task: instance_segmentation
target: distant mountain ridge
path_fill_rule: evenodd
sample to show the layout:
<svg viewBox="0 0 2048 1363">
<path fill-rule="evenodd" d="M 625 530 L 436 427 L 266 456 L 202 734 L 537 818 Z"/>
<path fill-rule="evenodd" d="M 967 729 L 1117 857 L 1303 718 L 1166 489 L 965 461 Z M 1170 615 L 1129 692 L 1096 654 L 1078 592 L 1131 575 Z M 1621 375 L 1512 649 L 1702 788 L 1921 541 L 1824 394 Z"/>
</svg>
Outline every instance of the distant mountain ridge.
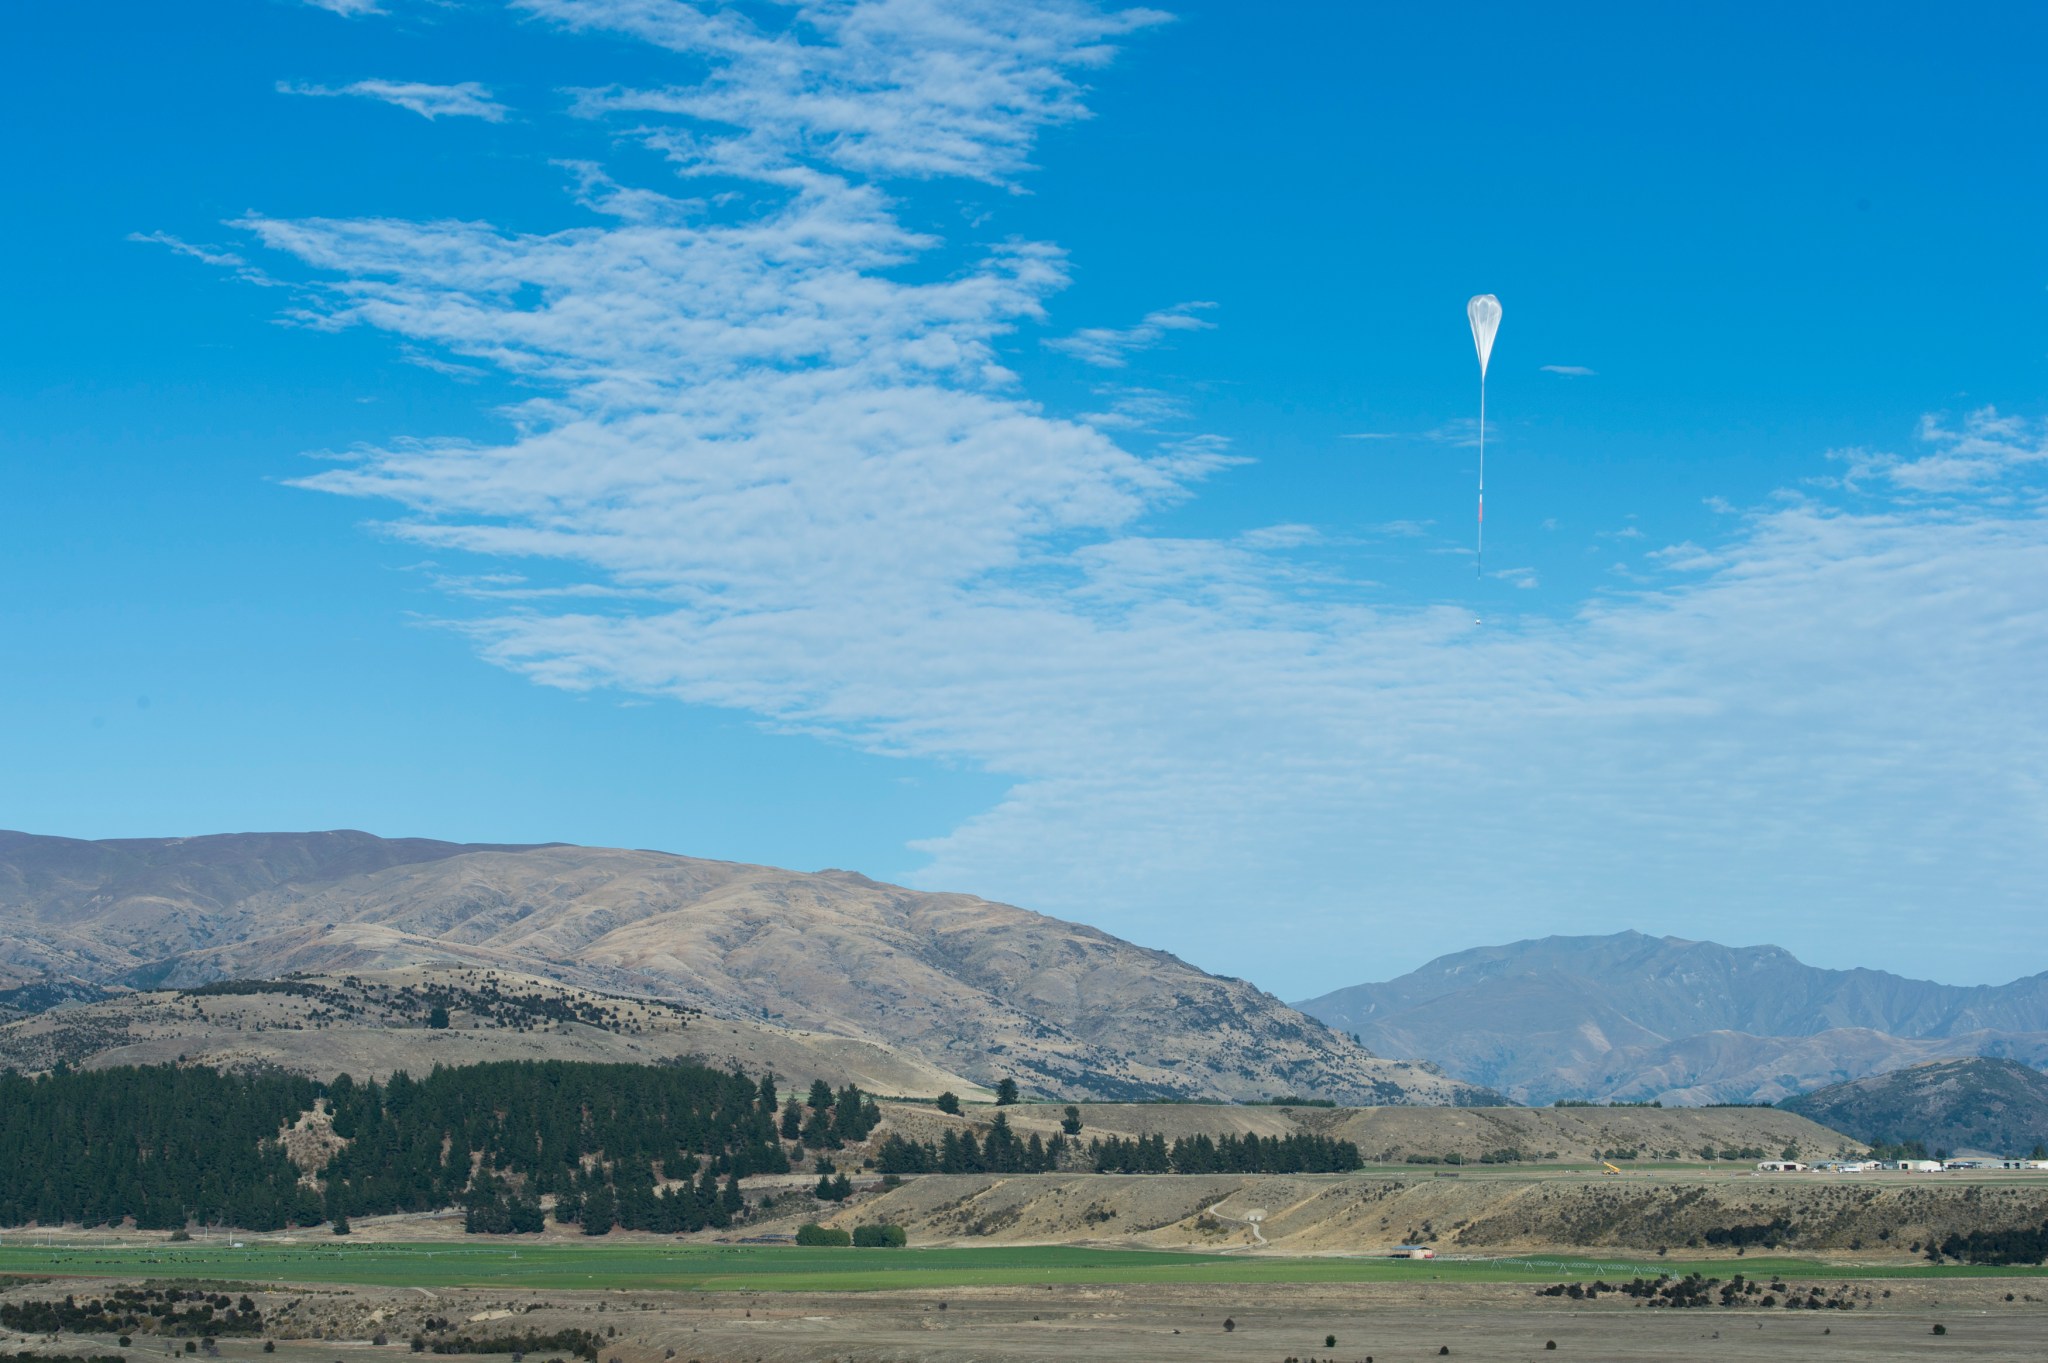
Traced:
<svg viewBox="0 0 2048 1363">
<path fill-rule="evenodd" d="M 1295 1005 L 1387 1056 L 1428 1056 L 1453 1075 L 1537 1104 L 1563 1097 L 1682 1102 L 1775 1100 L 1828 1084 L 1942 1057 L 1997 1054 L 2035 1065 L 2048 1063 L 2048 972 L 1997 986 L 1949 986 L 1866 969 L 1832 970 L 1808 966 L 1777 946 L 1733 947 L 1628 931 L 1604 936 L 1552 937 L 1453 953 L 1393 981 L 1352 986 Z"/>
<path fill-rule="evenodd" d="M 287 974 L 470 968 L 525 974 L 595 991 L 669 999 L 748 1026 L 820 1034 L 891 1049 L 906 1060 L 895 1072 L 956 1074 L 985 1085 L 1007 1076 L 1048 1097 L 1242 1099 L 1301 1093 L 1355 1103 L 1470 1102 L 1486 1096 L 1421 1066 L 1386 1061 L 1261 991 L 1095 929 L 968 896 L 920 893 L 839 870 L 810 874 L 652 852 L 570 846 L 457 844 L 346 831 L 90 841 L 0 833 L 0 992 L 22 1001 L 117 988 L 173 989 L 226 979 L 274 979 Z"/>
<path fill-rule="evenodd" d="M 1979 1057 L 1929 1063 L 1829 1087 L 1788 1100 L 1780 1106 L 1869 1143 L 1921 1142 L 1929 1151 L 1977 1151 L 1993 1155 L 2026 1157 L 2048 1143 L 2048 1074 L 2009 1060 Z"/>
</svg>

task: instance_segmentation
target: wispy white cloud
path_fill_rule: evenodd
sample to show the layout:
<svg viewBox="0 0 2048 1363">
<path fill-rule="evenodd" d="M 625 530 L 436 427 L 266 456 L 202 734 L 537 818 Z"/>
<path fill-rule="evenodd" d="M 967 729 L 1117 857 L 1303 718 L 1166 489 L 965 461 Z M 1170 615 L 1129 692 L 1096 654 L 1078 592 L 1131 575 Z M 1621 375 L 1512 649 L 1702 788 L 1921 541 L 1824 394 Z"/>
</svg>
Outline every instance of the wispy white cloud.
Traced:
<svg viewBox="0 0 2048 1363">
<path fill-rule="evenodd" d="M 271 286 L 276 282 L 236 252 L 193 244 L 166 232 L 156 231 L 147 233 L 131 232 L 125 239 L 131 242 L 163 246 L 175 253 L 211 266 L 231 270 L 244 281 L 262 286 Z"/>
<path fill-rule="evenodd" d="M 487 371 L 475 365 L 459 363 L 416 347 L 409 346 L 401 348 L 404 358 L 413 365 L 464 382 L 472 382 L 485 377 Z"/>
<path fill-rule="evenodd" d="M 802 182 L 816 169 L 866 176 L 958 176 L 1009 187 L 1027 169 L 1030 144 L 1042 129 L 1088 116 L 1076 73 L 1103 66 L 1113 55 L 1112 39 L 1167 20 L 1160 11 L 1136 8 L 1110 12 L 1079 0 L 996 0 L 968 7 L 929 0 L 821 0 L 789 6 L 793 21 L 780 28 L 765 28 L 734 8 L 704 8 L 677 0 L 514 0 L 517 7 L 569 27 L 627 34 L 710 65 L 709 73 L 685 85 L 648 88 L 609 87 L 584 92 L 580 108 L 592 117 L 621 112 L 691 120 L 654 138 L 686 171 Z"/>
<path fill-rule="evenodd" d="M 176 253 L 209 265 L 237 270 L 247 268 L 247 261 L 237 253 L 191 244 L 166 232 L 158 231 L 149 233 L 131 232 L 126 239 L 131 242 L 163 245 Z"/>
<path fill-rule="evenodd" d="M 478 82 L 464 82 L 448 85 L 366 78 L 344 86 L 332 87 L 281 81 L 277 86 L 279 93 L 318 97 L 358 97 L 374 99 L 411 111 L 431 120 L 442 117 L 471 117 L 494 123 L 503 121 L 510 113 L 507 107 L 493 99 L 489 90 Z"/>
<path fill-rule="evenodd" d="M 630 222 L 645 223 L 683 220 L 703 212 L 707 206 L 703 199 L 679 198 L 643 188 L 619 185 L 596 163 L 583 160 L 569 160 L 555 163 L 572 174 L 576 184 L 576 201 L 596 213 Z"/>
<path fill-rule="evenodd" d="M 1430 429 L 1405 432 L 1357 432 L 1340 434 L 1339 439 L 1362 441 L 1410 440 L 1461 446 L 1475 446 L 1478 442 L 1480 424 L 1476 417 L 1454 418 Z M 1498 439 L 1498 425 L 1490 421 L 1486 425 L 1486 433 L 1489 439 Z"/>
<path fill-rule="evenodd" d="M 641 36 L 687 57 L 704 78 L 647 96 L 614 90 L 587 100 L 587 114 L 631 109 L 633 131 L 693 176 L 714 167 L 774 189 L 760 209 L 612 211 L 600 225 L 518 234 L 479 222 L 249 218 L 246 230 L 323 281 L 322 324 L 378 328 L 423 351 L 513 374 L 532 390 L 502 441 L 399 440 L 305 479 L 305 486 L 400 507 L 387 533 L 485 566 L 448 570 L 483 655 L 543 684 L 715 705 L 875 751 L 973 765 L 1011 782 L 1000 803 L 925 842 L 924 884 L 979 890 L 1075 914 L 1267 980 L 1302 980 L 1301 940 L 1357 976 L 1471 939 L 1641 921 L 1688 934 L 1799 940 L 1803 923 L 1850 919 L 1881 933 L 1958 902 L 1991 917 L 2031 907 L 2048 864 L 2048 599 L 2040 429 L 1988 412 L 1923 427 L 1919 457 L 1856 456 L 1844 482 L 1732 510 L 1717 540 L 1646 553 L 1626 586 L 1559 615 L 1388 604 L 1370 584 L 1306 571 L 1320 537 L 1304 524 L 1211 539 L 1157 535 L 1151 518 L 1233 456 L 1214 436 L 1152 438 L 1145 420 L 1061 420 L 1022 394 L 999 349 L 1067 280 L 1054 245 L 1010 241 L 937 278 L 909 269 L 940 244 L 902 221 L 880 177 L 942 175 L 1009 184 L 1042 126 L 1085 116 L 1076 79 L 1139 21 L 1071 5 L 963 10 L 902 0 L 794 7 L 788 30 L 760 31 L 733 11 L 643 0 L 527 0 L 543 18 Z M 553 563 L 545 590 L 490 578 L 508 559 Z M 2000 950 L 2040 953 L 2048 931 L 2016 917 Z M 620 187 L 580 171 L 575 194 L 607 203 Z M 1450 444 L 1476 434 L 1468 421 L 1428 434 Z M 1246 938 L 1245 910 L 1276 929 Z"/>
<path fill-rule="evenodd" d="M 1584 366 L 1547 364 L 1540 367 L 1540 371 L 1570 377 L 1584 377 L 1595 376 L 1597 371 Z"/>
<path fill-rule="evenodd" d="M 305 4 L 346 17 L 360 17 L 379 14 L 384 12 L 377 0 L 304 0 Z"/>
<path fill-rule="evenodd" d="M 1997 484 L 2016 471 L 2048 462 L 2048 426 L 2000 413 L 1990 405 L 1967 413 L 1957 426 L 1946 415 L 1923 415 L 1915 436 L 1926 452 L 1912 457 L 1857 449 L 1835 452 L 1833 457 L 1849 467 L 1843 481 L 1850 485 L 1885 484 L 1900 492 L 1928 497 L 1975 493 Z"/>
<path fill-rule="evenodd" d="M 1153 431 L 1163 424 L 1180 420 L 1188 415 L 1187 405 L 1181 397 L 1155 389 L 1139 387 L 1105 386 L 1095 390 L 1095 396 L 1108 399 L 1105 409 L 1081 414 L 1080 419 L 1101 430 Z"/>
<path fill-rule="evenodd" d="M 1096 328 L 1083 329 L 1065 337 L 1048 339 L 1046 345 L 1096 367 L 1119 368 L 1127 366 L 1131 353 L 1155 347 L 1173 332 L 1209 329 L 1215 325 L 1199 314 L 1214 307 L 1214 303 L 1198 301 L 1184 303 L 1149 313 L 1136 325 L 1124 329 Z"/>
</svg>

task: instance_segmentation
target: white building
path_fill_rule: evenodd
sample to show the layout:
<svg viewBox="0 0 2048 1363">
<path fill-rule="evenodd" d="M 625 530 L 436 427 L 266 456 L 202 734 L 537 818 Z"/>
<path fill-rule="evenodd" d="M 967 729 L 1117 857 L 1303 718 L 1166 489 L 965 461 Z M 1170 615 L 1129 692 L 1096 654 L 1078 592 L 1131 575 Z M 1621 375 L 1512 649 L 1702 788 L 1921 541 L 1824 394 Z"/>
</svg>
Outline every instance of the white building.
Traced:
<svg viewBox="0 0 2048 1363">
<path fill-rule="evenodd" d="M 1759 1172 L 1798 1172 L 1807 1170 L 1809 1166 L 1804 1163 L 1794 1160 L 1766 1160 L 1758 1163 L 1756 1167 Z"/>
<path fill-rule="evenodd" d="M 1891 1167 L 1897 1170 L 1907 1172 L 1943 1172 L 1943 1166 L 1940 1161 L 1921 1159 L 1917 1160 L 1909 1159 L 1895 1162 Z"/>
</svg>

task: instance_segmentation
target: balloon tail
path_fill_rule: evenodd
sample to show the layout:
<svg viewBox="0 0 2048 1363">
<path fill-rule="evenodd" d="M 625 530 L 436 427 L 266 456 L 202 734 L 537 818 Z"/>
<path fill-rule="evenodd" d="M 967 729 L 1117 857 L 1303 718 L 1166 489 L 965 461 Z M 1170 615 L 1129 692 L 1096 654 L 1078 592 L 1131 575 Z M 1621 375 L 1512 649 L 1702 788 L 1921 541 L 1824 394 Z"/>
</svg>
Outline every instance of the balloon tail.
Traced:
<svg viewBox="0 0 2048 1363">
<path fill-rule="evenodd" d="M 1475 577 L 1483 577 L 1484 488 L 1484 446 L 1486 421 L 1485 380 L 1482 370 L 1479 440 L 1479 475 L 1477 517 L 1477 545 L 1475 557 Z"/>
</svg>

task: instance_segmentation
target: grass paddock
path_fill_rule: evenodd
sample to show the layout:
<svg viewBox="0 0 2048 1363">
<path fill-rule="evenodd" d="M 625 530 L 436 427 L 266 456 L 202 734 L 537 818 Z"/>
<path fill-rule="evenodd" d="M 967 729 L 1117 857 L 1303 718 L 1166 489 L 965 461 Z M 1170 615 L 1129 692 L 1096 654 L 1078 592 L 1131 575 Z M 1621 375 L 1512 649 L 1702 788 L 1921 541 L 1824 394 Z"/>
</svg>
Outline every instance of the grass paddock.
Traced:
<svg viewBox="0 0 2048 1363">
<path fill-rule="evenodd" d="M 1047 1284 L 1199 1284 L 1562 1281 L 1700 1272 L 1710 1277 L 1873 1278 L 2038 1277 L 2048 1273 L 2043 1267 L 1855 1265 L 1797 1258 L 1760 1256 L 1702 1261 L 1621 1256 L 1554 1256 L 1406 1261 L 1369 1257 L 1269 1257 L 1138 1250 L 1019 1246 L 863 1249 L 782 1246 L 340 1243 L 294 1246 L 57 1247 L 0 1243 L 0 1275 L 229 1280 L 251 1283 L 349 1284 L 370 1286 L 672 1291 L 860 1291 Z"/>
</svg>

